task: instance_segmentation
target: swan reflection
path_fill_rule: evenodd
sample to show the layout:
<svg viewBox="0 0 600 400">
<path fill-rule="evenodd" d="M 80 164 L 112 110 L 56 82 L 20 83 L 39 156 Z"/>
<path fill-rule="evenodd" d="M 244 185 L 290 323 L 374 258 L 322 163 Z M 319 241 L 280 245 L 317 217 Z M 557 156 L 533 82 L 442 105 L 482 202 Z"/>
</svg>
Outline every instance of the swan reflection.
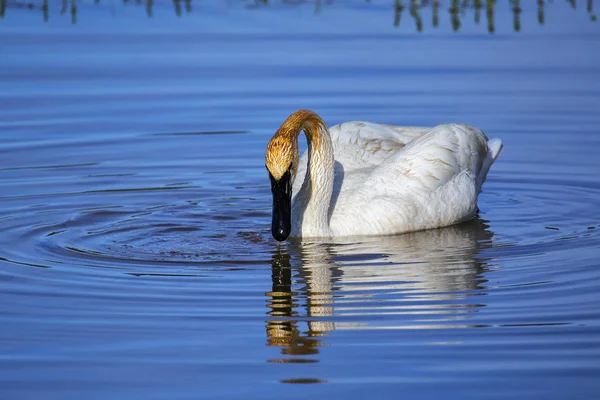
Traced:
<svg viewBox="0 0 600 400">
<path fill-rule="evenodd" d="M 468 321 L 486 304 L 481 300 L 486 293 L 486 280 L 484 273 L 491 268 L 490 260 L 480 255 L 482 250 L 492 246 L 493 234 L 481 219 L 455 226 L 396 236 L 339 240 L 332 243 L 304 242 L 281 247 L 272 256 L 272 287 L 267 296 L 268 317 L 266 327 L 268 345 L 281 347 L 281 354 L 310 356 L 318 353 L 322 344 L 321 337 L 334 330 L 381 329 L 436 329 L 470 327 L 475 325 Z M 310 359 L 286 359 L 273 362 L 317 362 Z"/>
</svg>

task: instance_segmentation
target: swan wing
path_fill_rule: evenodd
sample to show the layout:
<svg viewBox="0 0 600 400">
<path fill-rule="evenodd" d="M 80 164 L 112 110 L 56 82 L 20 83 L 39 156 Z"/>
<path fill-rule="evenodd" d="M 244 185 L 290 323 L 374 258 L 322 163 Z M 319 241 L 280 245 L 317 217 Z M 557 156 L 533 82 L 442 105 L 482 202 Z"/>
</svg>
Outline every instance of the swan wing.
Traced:
<svg viewBox="0 0 600 400">
<path fill-rule="evenodd" d="M 355 169 L 365 168 L 380 165 L 387 159 L 418 137 L 430 130 L 430 128 L 416 127 L 406 127 L 373 123 L 361 121 L 351 121 L 330 127 L 330 132 L 334 149 L 335 159 L 344 166 L 345 171 L 349 172 Z"/>
<path fill-rule="evenodd" d="M 496 139 L 490 142 L 482 131 L 467 124 L 440 125 L 423 132 L 377 166 L 348 178 L 356 178 L 346 181 L 345 177 L 334 209 L 331 213 L 330 226 L 336 235 L 358 235 L 391 234 L 446 226 L 472 218 L 477 208 L 477 197 L 489 168 L 498 156 L 502 148 L 500 141 Z"/>
<path fill-rule="evenodd" d="M 397 153 L 371 173 L 371 184 L 377 184 L 382 178 L 400 183 L 407 184 L 416 190 L 435 190 L 444 185 L 462 172 L 467 172 L 477 178 L 488 150 L 488 139 L 482 131 L 469 125 L 457 124 L 450 124 L 436 126 L 406 146 L 402 151 Z"/>
</svg>

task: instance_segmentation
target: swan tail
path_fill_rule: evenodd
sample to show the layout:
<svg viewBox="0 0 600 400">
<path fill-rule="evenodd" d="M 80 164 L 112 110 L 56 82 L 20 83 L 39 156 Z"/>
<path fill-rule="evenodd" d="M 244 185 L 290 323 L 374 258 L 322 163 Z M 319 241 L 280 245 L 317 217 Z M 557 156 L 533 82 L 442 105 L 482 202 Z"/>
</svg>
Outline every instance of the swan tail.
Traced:
<svg viewBox="0 0 600 400">
<path fill-rule="evenodd" d="M 502 153 L 503 147 L 502 140 L 495 138 L 490 140 L 486 143 L 488 148 L 487 153 L 482 163 L 480 171 L 477 178 L 477 184 L 479 193 L 483 184 L 487 176 L 489 170 L 492 165 Z"/>
</svg>

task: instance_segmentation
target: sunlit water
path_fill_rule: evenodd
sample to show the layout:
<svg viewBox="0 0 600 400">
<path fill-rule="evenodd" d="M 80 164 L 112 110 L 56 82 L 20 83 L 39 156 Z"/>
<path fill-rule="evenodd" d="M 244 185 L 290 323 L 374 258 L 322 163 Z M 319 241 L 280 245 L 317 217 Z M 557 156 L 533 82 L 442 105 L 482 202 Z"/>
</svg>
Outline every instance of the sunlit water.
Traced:
<svg viewBox="0 0 600 400">
<path fill-rule="evenodd" d="M 211 398 L 267 399 L 319 397 L 338 398 L 594 398 L 600 396 L 600 63 L 600 28 L 586 2 L 556 2 L 540 9 L 530 1 L 517 14 L 507 2 L 498 2 L 491 16 L 483 6 L 475 24 L 475 8 L 449 13 L 450 2 L 441 2 L 436 28 L 432 7 L 404 8 L 398 20 L 391 2 L 328 2 L 262 6 L 249 2 L 193 2 L 191 11 L 182 3 L 159 3 L 147 10 L 141 4 L 77 2 L 77 12 L 51 4 L 44 23 L 43 7 L 31 9 L 6 2 L 0 32 L 0 399 Z M 332 243 L 275 243 L 269 232 L 271 198 L 263 158 L 265 143 L 288 114 L 300 108 L 313 108 L 330 124 L 356 119 L 412 126 L 465 121 L 504 141 L 505 151 L 493 167 L 480 198 L 481 219 L 455 227 L 384 238 L 342 240 Z"/>
</svg>

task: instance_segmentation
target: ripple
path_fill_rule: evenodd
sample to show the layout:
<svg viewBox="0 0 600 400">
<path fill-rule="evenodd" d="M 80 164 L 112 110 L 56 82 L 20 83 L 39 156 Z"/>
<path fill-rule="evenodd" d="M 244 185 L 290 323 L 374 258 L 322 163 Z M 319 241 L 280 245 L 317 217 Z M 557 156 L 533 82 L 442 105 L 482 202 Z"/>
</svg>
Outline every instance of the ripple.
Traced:
<svg viewBox="0 0 600 400">
<path fill-rule="evenodd" d="M 318 384 L 327 383 L 327 381 L 322 379 L 310 378 L 294 378 L 290 379 L 285 379 L 280 381 L 281 383 L 290 384 Z"/>
<path fill-rule="evenodd" d="M 227 131 L 207 131 L 185 132 L 159 133 L 154 133 L 150 135 L 157 136 L 174 136 L 197 135 L 224 135 L 241 134 L 245 134 L 250 133 L 249 131 L 239 130 L 231 130 Z"/>
<path fill-rule="evenodd" d="M 551 276 L 534 264 L 543 259 L 556 259 L 569 251 L 587 251 L 598 244 L 598 230 L 588 228 L 595 222 L 583 216 L 575 217 L 561 205 L 568 202 L 573 209 L 587 209 L 597 203 L 600 193 L 593 185 L 567 186 L 561 181 L 539 179 L 535 183 L 509 178 L 493 180 L 481 197 L 483 219 L 453 227 L 386 238 L 348 238 L 326 243 L 309 241 L 276 245 L 269 234 L 268 190 L 258 183 L 236 188 L 237 194 L 216 186 L 209 197 L 198 197 L 193 180 L 176 182 L 185 197 L 176 199 L 169 190 L 162 191 L 149 205 L 147 196 L 137 207 L 127 196 L 146 190 L 129 188 L 76 191 L 54 195 L 59 200 L 51 205 L 15 204 L 8 215 L 3 215 L 3 261 L 17 266 L 50 268 L 60 273 L 30 281 L 30 272 L 9 267 L 3 279 L 25 279 L 29 286 L 10 284 L 19 295 L 56 298 L 58 288 L 65 288 L 65 299 L 98 299 L 125 304 L 128 313 L 140 312 L 136 302 L 148 302 L 153 291 L 161 290 L 161 298 L 170 304 L 178 303 L 186 313 L 190 309 L 182 304 L 198 300 L 192 282 L 200 280 L 217 286 L 224 273 L 242 275 L 228 278 L 228 283 L 236 288 L 236 298 L 243 296 L 246 274 L 271 268 L 273 276 L 271 292 L 264 287 L 269 343 L 290 356 L 301 343 L 309 354 L 318 354 L 321 341 L 307 338 L 326 337 L 335 331 L 433 330 L 511 327 L 567 326 L 585 314 L 572 312 L 580 300 L 569 291 L 575 288 L 585 294 L 593 281 L 577 281 L 562 275 Z M 561 292 L 569 314 L 558 310 L 533 316 L 530 310 L 514 310 L 506 299 L 498 310 L 488 310 L 488 296 L 544 297 Z M 520 274 L 513 280 L 495 278 L 509 261 L 511 271 Z M 220 288 L 200 294 L 201 301 L 212 301 Z M 145 174 L 142 170 L 119 177 L 126 180 L 138 179 Z M 73 310 L 53 313 L 67 319 L 74 317 Z M 143 289 L 130 278 L 145 281 Z M 118 313 L 105 318 L 118 320 Z M 306 325 L 305 334 L 301 333 L 300 325 Z M 85 197 L 87 204 L 76 204 Z M 111 204 L 98 207 L 92 203 Z"/>
</svg>

